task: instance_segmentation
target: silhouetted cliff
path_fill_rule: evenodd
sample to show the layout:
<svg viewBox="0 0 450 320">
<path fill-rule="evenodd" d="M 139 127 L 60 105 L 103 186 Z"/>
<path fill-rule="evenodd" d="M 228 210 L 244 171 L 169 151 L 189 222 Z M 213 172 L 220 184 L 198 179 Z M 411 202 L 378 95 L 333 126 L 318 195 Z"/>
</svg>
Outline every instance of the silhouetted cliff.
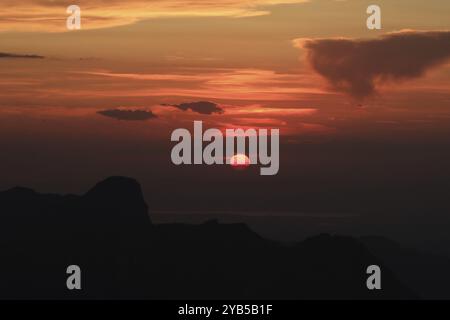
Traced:
<svg viewBox="0 0 450 320">
<path fill-rule="evenodd" d="M 237 299 L 406 299 L 416 297 L 392 272 L 359 241 L 349 237 L 321 235 L 296 244 L 286 245 L 263 239 L 243 224 L 220 224 L 214 221 L 199 225 L 167 224 L 155 226 L 151 223 L 139 184 L 135 180 L 121 177 L 111 177 L 99 183 L 83 196 L 40 194 L 25 188 L 16 188 L 0 193 L 0 241 L 2 260 L 0 271 L 3 276 L 0 292 L 0 298 L 120 299 L 139 298 L 172 299 L 216 299 L 220 298 Z M 366 287 L 366 267 L 373 264 L 382 265 L 382 291 L 369 291 Z M 66 287 L 66 267 L 73 263 L 82 268 L 82 291 L 69 291 Z"/>
</svg>

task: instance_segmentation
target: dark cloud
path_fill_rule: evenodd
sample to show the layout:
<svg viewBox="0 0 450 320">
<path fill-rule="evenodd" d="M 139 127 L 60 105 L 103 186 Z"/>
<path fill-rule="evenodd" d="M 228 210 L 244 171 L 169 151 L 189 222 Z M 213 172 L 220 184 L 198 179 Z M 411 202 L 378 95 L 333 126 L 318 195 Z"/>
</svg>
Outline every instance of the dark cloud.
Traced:
<svg viewBox="0 0 450 320">
<path fill-rule="evenodd" d="M 156 115 L 151 112 L 152 111 L 136 110 L 127 110 L 115 109 L 111 109 L 109 110 L 105 110 L 96 112 L 102 115 L 120 120 L 139 121 L 147 120 L 149 119 L 156 118 Z"/>
<path fill-rule="evenodd" d="M 207 114 L 209 115 L 213 113 L 223 113 L 223 109 L 221 108 L 216 104 L 211 102 L 204 101 L 200 101 L 198 102 L 182 103 L 177 105 L 175 104 L 161 104 L 164 106 L 172 106 L 184 111 L 186 111 L 189 109 L 195 112 L 202 114 Z"/>
<path fill-rule="evenodd" d="M 20 54 L 8 53 L 0 52 L 0 58 L 18 58 L 35 59 L 42 59 L 45 57 L 43 56 L 31 54 Z"/>
<path fill-rule="evenodd" d="M 386 34 L 378 39 L 361 40 L 343 39 L 297 39 L 296 43 L 307 51 L 307 58 L 314 70 L 327 79 L 333 87 L 340 91 L 345 92 L 356 98 L 361 99 L 376 93 L 377 85 L 392 81 L 398 81 L 420 77 L 429 69 L 443 63 L 450 58 L 450 31 L 444 31 L 428 32 L 408 31 Z"/>
</svg>

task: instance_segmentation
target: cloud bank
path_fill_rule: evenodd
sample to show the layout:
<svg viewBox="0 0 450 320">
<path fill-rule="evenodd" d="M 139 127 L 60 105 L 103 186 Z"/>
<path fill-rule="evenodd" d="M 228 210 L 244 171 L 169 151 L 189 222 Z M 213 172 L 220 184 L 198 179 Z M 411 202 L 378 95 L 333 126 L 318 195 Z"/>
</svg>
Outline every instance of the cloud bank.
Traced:
<svg viewBox="0 0 450 320">
<path fill-rule="evenodd" d="M 410 31 L 403 31 L 384 35 L 377 39 L 362 40 L 352 39 L 295 39 L 293 44 L 305 50 L 307 59 L 314 70 L 327 79 L 336 90 L 350 94 L 354 98 L 363 99 L 376 93 L 378 85 L 421 77 L 430 69 L 445 63 L 450 57 L 450 31 L 433 31 L 428 32 Z"/>
</svg>

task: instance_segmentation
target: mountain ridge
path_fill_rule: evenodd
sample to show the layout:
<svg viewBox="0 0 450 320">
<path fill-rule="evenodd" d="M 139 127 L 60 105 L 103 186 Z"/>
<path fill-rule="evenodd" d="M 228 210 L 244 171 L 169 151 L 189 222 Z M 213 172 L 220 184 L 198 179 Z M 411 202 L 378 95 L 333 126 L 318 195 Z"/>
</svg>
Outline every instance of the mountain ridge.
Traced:
<svg viewBox="0 0 450 320">
<path fill-rule="evenodd" d="M 358 240 L 350 237 L 323 235 L 309 238 L 302 242 L 287 245 L 264 239 L 243 223 L 227 224 L 211 221 L 198 225 L 172 224 L 156 225 L 152 223 L 138 181 L 123 177 L 110 177 L 100 182 L 83 195 L 63 195 L 30 193 L 30 189 L 15 188 L 0 193 L 0 244 L 3 249 L 3 262 L 0 271 L 9 276 L 0 291 L 0 298 L 43 299 L 302 299 L 413 299 L 419 296 L 406 286 L 376 257 Z M 79 265 L 83 272 L 83 290 L 70 292 L 65 286 L 66 268 L 72 264 Z M 383 289 L 371 291 L 366 288 L 366 268 L 373 264 L 381 265 Z"/>
</svg>

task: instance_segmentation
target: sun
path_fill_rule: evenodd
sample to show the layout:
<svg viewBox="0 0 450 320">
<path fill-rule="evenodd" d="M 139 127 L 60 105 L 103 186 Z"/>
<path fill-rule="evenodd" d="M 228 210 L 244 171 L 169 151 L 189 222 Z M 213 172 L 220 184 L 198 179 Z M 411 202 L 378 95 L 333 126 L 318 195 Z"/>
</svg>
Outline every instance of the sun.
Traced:
<svg viewBox="0 0 450 320">
<path fill-rule="evenodd" d="M 250 159 L 244 154 L 236 154 L 230 158 L 230 165 L 235 168 L 245 168 L 249 166 L 250 164 Z"/>
</svg>

